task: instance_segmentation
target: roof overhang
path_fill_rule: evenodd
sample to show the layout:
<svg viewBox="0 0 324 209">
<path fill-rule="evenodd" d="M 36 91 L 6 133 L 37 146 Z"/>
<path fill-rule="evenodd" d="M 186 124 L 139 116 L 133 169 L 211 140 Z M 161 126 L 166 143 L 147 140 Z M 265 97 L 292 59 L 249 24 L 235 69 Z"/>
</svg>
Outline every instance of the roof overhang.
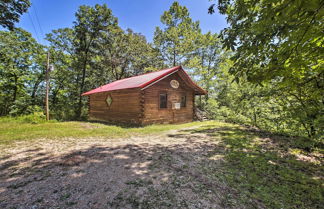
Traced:
<svg viewBox="0 0 324 209">
<path fill-rule="evenodd" d="M 196 95 L 206 95 L 207 93 L 207 91 L 202 88 L 195 83 L 187 73 L 186 71 L 185 71 L 181 68 L 179 71 L 179 76 L 186 82 L 188 86 L 192 88 L 195 92 Z"/>
<path fill-rule="evenodd" d="M 187 85 L 189 87 L 193 89 L 196 95 L 203 95 L 207 94 L 207 91 L 206 91 L 197 85 L 183 69 L 181 66 L 177 66 L 166 70 L 166 72 L 142 84 L 138 86 L 132 87 L 133 88 L 138 88 L 142 90 L 144 90 L 155 84 L 160 81 L 173 74 L 178 72 L 179 75 L 182 79 Z M 108 91 L 101 91 L 96 89 L 100 89 L 101 87 L 98 88 L 84 93 L 83 92 L 82 96 L 86 96 L 90 95 L 94 93 L 106 92 L 110 92 Z M 129 88 L 122 88 L 125 89 L 131 89 Z M 123 90 L 121 89 L 115 89 L 118 90 Z M 115 90 L 111 90 L 109 91 L 113 91 Z"/>
<path fill-rule="evenodd" d="M 166 75 L 154 81 L 149 84 L 148 84 L 140 89 L 143 90 L 144 90 L 158 82 L 175 73 L 179 71 L 177 70 L 173 71 L 173 72 Z"/>
<path fill-rule="evenodd" d="M 178 72 L 179 76 L 186 82 L 188 86 L 192 88 L 195 92 L 196 95 L 203 95 L 207 94 L 207 91 L 206 91 L 197 85 L 183 69 L 181 66 L 178 66 L 174 71 L 163 76 L 148 84 L 142 85 L 145 86 L 140 89 L 142 90 L 146 90 L 144 89 L 148 88 L 158 82 L 173 74 Z"/>
</svg>

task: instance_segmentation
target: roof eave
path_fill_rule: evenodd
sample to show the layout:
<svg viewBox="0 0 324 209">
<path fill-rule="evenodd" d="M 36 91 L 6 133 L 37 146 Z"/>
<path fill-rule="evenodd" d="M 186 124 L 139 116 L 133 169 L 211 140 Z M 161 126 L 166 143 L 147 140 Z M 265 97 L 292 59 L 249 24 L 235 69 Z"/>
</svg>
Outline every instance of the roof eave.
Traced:
<svg viewBox="0 0 324 209">
<path fill-rule="evenodd" d="M 176 72 L 180 69 L 182 69 L 182 67 L 180 66 L 175 66 L 177 67 L 173 67 L 173 69 L 153 79 L 145 83 L 140 86 L 141 90 L 143 90 L 147 88 L 152 85 L 153 85 L 159 81 L 162 80 L 172 74 Z"/>
<path fill-rule="evenodd" d="M 131 87 L 134 88 L 138 88 L 142 90 L 143 90 L 151 86 L 169 76 L 179 71 L 182 71 L 191 85 L 195 92 L 195 95 L 206 95 L 207 93 L 207 91 L 203 89 L 194 82 L 187 73 L 186 70 L 185 72 L 181 66 L 177 66 L 172 68 L 171 69 L 171 70 L 149 81 L 137 87 Z M 94 91 L 97 89 L 92 89 L 94 90 L 91 90 L 80 95 L 83 96 L 89 96 L 89 95 L 98 93 L 114 91 L 115 90 L 105 91 Z M 101 87 L 96 88 L 98 89 L 99 88 Z M 126 88 L 129 89 L 131 88 Z M 120 89 L 115 89 L 118 90 Z"/>
</svg>

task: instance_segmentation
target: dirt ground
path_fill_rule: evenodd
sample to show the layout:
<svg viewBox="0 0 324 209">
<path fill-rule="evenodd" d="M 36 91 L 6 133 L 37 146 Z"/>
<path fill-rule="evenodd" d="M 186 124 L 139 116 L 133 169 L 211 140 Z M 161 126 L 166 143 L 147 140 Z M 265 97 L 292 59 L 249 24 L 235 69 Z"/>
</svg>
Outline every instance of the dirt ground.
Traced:
<svg viewBox="0 0 324 209">
<path fill-rule="evenodd" d="M 221 157 L 211 160 L 205 157 L 211 152 L 215 153 L 215 147 L 219 145 L 217 141 L 210 140 L 208 135 L 202 133 L 188 134 L 183 134 L 181 130 L 174 130 L 162 134 L 142 137 L 135 137 L 124 139 L 100 139 L 95 138 L 54 140 L 43 139 L 32 142 L 19 142 L 5 153 L 1 153 L 0 164 L 0 208 L 81 208 L 224 208 L 224 195 L 227 187 L 223 182 L 211 181 L 204 172 L 204 168 L 210 166 L 216 169 L 222 159 Z"/>
<path fill-rule="evenodd" d="M 304 204 L 302 208 L 320 208 L 321 199 L 322 165 L 321 160 L 324 156 L 308 155 L 299 153 L 291 155 L 290 148 L 276 139 L 262 134 L 255 138 L 251 135 L 243 134 L 245 129 L 231 125 L 221 124 L 217 126 L 211 125 L 199 126 L 140 137 L 136 136 L 116 139 L 106 138 L 89 138 L 79 139 L 69 138 L 52 140 L 44 139 L 17 142 L 9 148 L 0 147 L 0 209 L 7 209 L 74 208 L 78 209 L 89 208 L 200 208 L 204 209 L 213 208 L 272 208 L 273 197 L 277 196 L 276 208 L 299 208 L 298 205 Z M 240 184 L 249 195 L 229 186 L 229 179 L 237 185 Z M 253 191 L 261 186 L 263 190 Z M 300 203 L 293 199 L 300 198 Z M 304 188 L 304 193 L 299 189 Z"/>
</svg>

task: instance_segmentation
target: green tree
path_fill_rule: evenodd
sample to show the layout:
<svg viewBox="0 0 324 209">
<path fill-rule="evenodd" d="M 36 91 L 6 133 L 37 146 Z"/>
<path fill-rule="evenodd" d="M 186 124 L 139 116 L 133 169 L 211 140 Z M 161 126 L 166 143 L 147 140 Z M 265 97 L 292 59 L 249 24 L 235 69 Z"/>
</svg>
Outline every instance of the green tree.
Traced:
<svg viewBox="0 0 324 209">
<path fill-rule="evenodd" d="M 235 62 L 231 71 L 239 75 L 246 74 L 248 80 L 257 83 L 274 79 L 281 79 L 282 84 L 293 85 L 301 85 L 308 81 L 320 79 L 323 72 L 321 69 L 323 62 L 323 28 L 324 2 L 319 0 L 301 1 L 281 1 L 277 0 L 269 1 L 250 1 L 236 0 L 235 2 L 222 0 L 219 3 L 220 12 L 228 16 L 227 20 L 231 26 L 223 30 L 221 34 L 226 47 L 235 49 Z"/>
<path fill-rule="evenodd" d="M 240 79 L 245 79 L 250 82 L 261 85 L 265 85 L 276 90 L 276 94 L 284 95 L 288 99 L 284 106 L 290 106 L 287 110 L 293 118 L 297 119 L 307 132 L 309 137 L 314 138 L 319 132 L 321 128 L 320 124 L 323 107 L 323 89 L 324 85 L 323 56 L 323 26 L 324 2 L 319 0 L 301 1 L 276 0 L 268 1 L 250 1 L 238 0 L 232 1 L 224 0 L 220 0 L 218 4 L 218 8 L 221 14 L 227 15 L 227 20 L 230 26 L 222 31 L 221 35 L 225 47 L 232 49 L 234 52 L 232 59 L 234 63 L 230 71 L 235 76 L 237 81 Z M 209 11 L 213 13 L 213 4 Z"/>
<path fill-rule="evenodd" d="M 111 28 L 117 27 L 117 18 L 113 16 L 112 11 L 108 8 L 106 4 L 102 5 L 102 6 L 97 4 L 93 7 L 87 6 L 80 6 L 80 7 L 76 14 L 76 21 L 74 21 L 75 40 L 74 38 L 76 49 L 76 69 L 80 69 L 77 75 L 77 82 L 79 86 L 79 91 L 78 106 L 76 110 L 76 115 L 79 119 L 81 117 L 83 104 L 81 95 L 85 90 L 89 84 L 87 81 L 87 74 L 90 67 L 92 56 L 93 51 L 95 51 L 96 42 L 100 39 L 100 35 L 103 33 L 109 33 Z"/>
<path fill-rule="evenodd" d="M 61 28 L 63 29 L 53 30 L 52 33 L 48 34 L 46 38 L 50 44 L 49 48 L 51 56 L 51 63 L 55 66 L 55 70 L 50 73 L 51 82 L 50 89 L 50 108 L 52 117 L 59 119 L 70 119 L 75 117 L 75 108 L 77 108 L 79 95 L 78 96 L 79 88 L 77 82 L 76 84 L 77 78 L 76 74 L 77 72 L 74 67 L 76 62 L 75 50 L 74 41 L 75 34 L 73 29 L 69 28 Z"/>
<path fill-rule="evenodd" d="M 39 45 L 32 37 L 31 34 L 19 28 L 12 31 L 0 31 L 0 99 L 0 115 L 15 114 L 23 114 L 27 110 L 29 106 L 37 104 L 36 100 L 36 96 L 42 82 L 44 69 L 43 67 L 44 53 L 43 46 Z"/>
<path fill-rule="evenodd" d="M 213 34 L 209 32 L 205 34 L 199 33 L 197 36 L 195 49 L 190 57 L 188 57 L 188 66 L 191 70 L 193 76 L 199 79 L 198 81 L 199 85 L 203 87 L 208 92 L 205 97 L 206 103 L 209 98 L 209 95 L 213 94 L 215 91 L 214 87 L 216 86 L 217 76 L 219 64 L 222 60 L 223 54 L 226 52 L 222 50 L 221 42 L 217 34 Z"/>
<path fill-rule="evenodd" d="M 125 31 L 119 28 L 117 28 L 109 33 L 104 34 L 100 42 L 99 46 L 98 55 L 101 60 L 98 64 L 99 79 L 105 79 L 98 83 L 103 84 L 109 81 L 117 80 L 139 74 L 143 73 L 147 68 L 151 69 L 155 67 L 159 67 L 162 65 L 162 61 L 160 60 L 158 55 L 158 51 L 153 48 L 151 44 L 148 43 L 143 35 L 133 32 L 130 28 Z M 106 74 L 105 78 L 101 77 L 103 73 L 107 73 Z"/>
<path fill-rule="evenodd" d="M 27 11 L 30 6 L 31 5 L 29 0 L 1 0 L 0 3 L 0 24 L 1 26 L 9 29 L 12 30 L 14 29 L 14 24 L 19 21 L 20 16 Z"/>
<path fill-rule="evenodd" d="M 51 57 L 56 69 L 51 75 L 50 99 L 52 110 L 54 110 L 55 117 L 67 119 L 74 118 L 79 118 L 83 116 L 85 103 L 84 98 L 80 96 L 84 92 L 109 82 L 142 73 L 153 68 L 157 68 L 162 62 L 159 58 L 157 50 L 152 47 L 146 40 L 144 36 L 129 29 L 125 31 L 118 26 L 116 19 L 106 5 L 101 6 L 97 5 L 94 7 L 89 7 L 81 6 L 76 16 L 77 19 L 73 28 L 64 28 L 52 31 L 53 32 L 47 35 L 47 39 L 50 43 Z"/>
<path fill-rule="evenodd" d="M 159 50 L 162 56 L 162 58 L 166 63 L 166 64 L 175 66 L 183 64 L 186 59 L 194 49 L 195 45 L 195 41 L 197 36 L 200 32 L 199 21 L 194 22 L 190 17 L 188 9 L 184 6 L 181 6 L 176 0 L 171 6 L 169 10 L 164 12 L 164 13 L 161 17 L 161 22 L 166 26 L 162 29 L 157 26 L 154 35 L 154 44 Z"/>
</svg>

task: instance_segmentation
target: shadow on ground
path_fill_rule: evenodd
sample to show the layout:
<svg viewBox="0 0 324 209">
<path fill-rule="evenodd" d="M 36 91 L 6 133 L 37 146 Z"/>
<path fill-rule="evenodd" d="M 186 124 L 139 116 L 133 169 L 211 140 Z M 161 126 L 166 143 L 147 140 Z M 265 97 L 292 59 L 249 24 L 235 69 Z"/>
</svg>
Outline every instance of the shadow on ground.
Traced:
<svg viewBox="0 0 324 209">
<path fill-rule="evenodd" d="M 188 143 L 165 146 L 158 144 L 132 144 L 112 147 L 95 145 L 87 149 L 77 151 L 60 156 L 56 156 L 51 153 L 45 153 L 38 149 L 26 150 L 26 157 L 11 161 L 12 156 L 8 157 L 5 163 L 1 164 L 0 173 L 1 177 L 0 190 L 1 194 L 0 203 L 0 208 L 112 208 L 218 208 L 226 205 L 218 191 L 225 191 L 226 187 L 222 183 L 209 179 L 200 168 L 206 163 L 210 163 L 205 157 L 216 148 L 214 144 L 190 141 L 189 147 Z M 213 164 L 217 164 L 216 160 Z"/>
<path fill-rule="evenodd" d="M 6 156 L 0 159 L 0 208 L 298 208 L 320 208 L 323 202 L 322 189 L 320 175 L 324 168 L 313 162 L 297 160 L 296 156 L 288 153 L 288 148 L 270 137 L 259 137 L 256 133 L 234 126 L 217 127 L 213 126 L 204 126 L 195 130 L 190 129 L 168 135 L 161 139 L 161 143 L 145 143 L 118 145 L 105 145 L 95 144 L 85 149 L 76 150 L 63 155 L 57 155 L 51 152 L 45 152 L 40 148 L 25 150 L 25 157 L 17 159 L 13 156 Z M 163 140 L 178 139 L 179 143 L 163 144 Z"/>
<path fill-rule="evenodd" d="M 243 203 L 251 199 L 258 201 L 268 208 L 320 208 L 324 205 L 323 194 L 323 175 L 324 171 L 323 162 L 323 153 L 312 153 L 299 148 L 304 146 L 308 148 L 307 143 L 311 143 L 302 138 L 274 135 L 264 131 L 234 127 L 216 127 L 207 125 L 202 127 L 198 130 L 188 130 L 189 134 L 203 133 L 213 138 L 219 138 L 225 147 L 224 162 L 222 168 L 226 181 L 232 188 L 237 190 L 241 194 L 236 198 L 240 198 Z"/>
</svg>

